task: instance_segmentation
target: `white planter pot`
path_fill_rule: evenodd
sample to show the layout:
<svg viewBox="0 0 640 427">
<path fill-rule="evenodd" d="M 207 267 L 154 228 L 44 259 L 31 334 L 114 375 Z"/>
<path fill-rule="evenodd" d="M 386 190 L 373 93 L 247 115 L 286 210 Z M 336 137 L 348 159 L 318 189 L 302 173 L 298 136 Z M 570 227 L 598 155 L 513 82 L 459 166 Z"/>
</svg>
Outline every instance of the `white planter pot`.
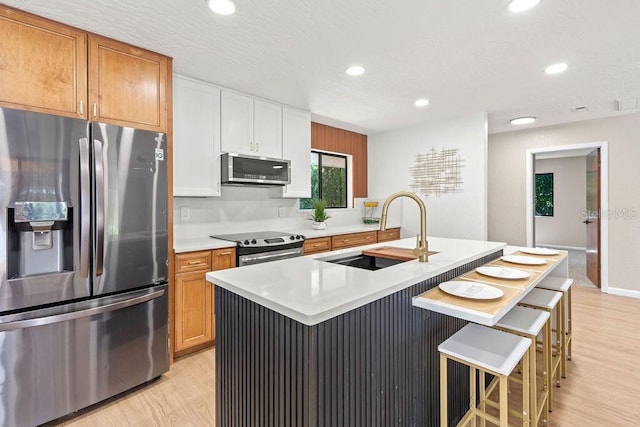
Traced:
<svg viewBox="0 0 640 427">
<path fill-rule="evenodd" d="M 326 229 L 326 223 L 324 222 L 312 222 L 312 229 L 318 230 L 322 230 Z"/>
</svg>

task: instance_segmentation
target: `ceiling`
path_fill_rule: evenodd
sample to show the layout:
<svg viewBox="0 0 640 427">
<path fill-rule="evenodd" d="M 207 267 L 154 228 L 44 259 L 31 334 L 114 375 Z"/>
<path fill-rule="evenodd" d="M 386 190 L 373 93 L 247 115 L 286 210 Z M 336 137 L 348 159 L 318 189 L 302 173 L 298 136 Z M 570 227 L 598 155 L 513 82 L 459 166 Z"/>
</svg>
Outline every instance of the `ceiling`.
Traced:
<svg viewBox="0 0 640 427">
<path fill-rule="evenodd" d="M 490 134 L 514 129 L 508 119 L 526 115 L 538 116 L 535 124 L 516 127 L 520 129 L 640 111 L 637 107 L 618 112 L 615 101 L 640 97 L 640 0 L 544 0 L 532 10 L 515 15 L 506 10 L 507 0 L 236 0 L 236 15 L 222 17 L 209 12 L 204 0 L 2 0 L 5 4 L 174 57 L 174 72 L 310 111 L 315 120 L 370 134 L 482 111 L 488 112 Z M 545 76 L 544 68 L 554 62 L 567 62 L 570 69 L 561 75 Z M 363 64 L 368 71 L 361 77 L 349 77 L 344 72 L 349 64 Z M 413 105 L 414 99 L 426 96 L 432 103 L 420 109 Z M 572 112 L 570 108 L 587 105 L 588 111 Z"/>
</svg>

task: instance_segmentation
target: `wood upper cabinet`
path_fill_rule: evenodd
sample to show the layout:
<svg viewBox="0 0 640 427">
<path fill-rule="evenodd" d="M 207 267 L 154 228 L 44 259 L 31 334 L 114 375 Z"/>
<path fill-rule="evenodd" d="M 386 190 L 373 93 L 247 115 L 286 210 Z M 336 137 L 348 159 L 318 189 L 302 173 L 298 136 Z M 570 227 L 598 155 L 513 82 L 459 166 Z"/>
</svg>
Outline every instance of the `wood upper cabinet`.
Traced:
<svg viewBox="0 0 640 427">
<path fill-rule="evenodd" d="M 0 105 L 8 107 L 92 120 L 155 131 L 168 132 L 168 100 L 171 89 L 171 58 L 89 33 L 24 12 L 0 5 L 0 38 L 2 45 L 0 52 Z"/>
<path fill-rule="evenodd" d="M 0 106 L 21 109 L 78 118 L 86 118 L 87 75 L 86 46 L 87 33 L 58 23 L 7 7 L 0 5 L 0 37 L 2 47 L 0 51 Z"/>
<path fill-rule="evenodd" d="M 164 56 L 96 35 L 89 35 L 89 99 L 91 120 L 163 132 L 167 132 L 167 89 L 170 73 L 170 59 Z"/>
</svg>

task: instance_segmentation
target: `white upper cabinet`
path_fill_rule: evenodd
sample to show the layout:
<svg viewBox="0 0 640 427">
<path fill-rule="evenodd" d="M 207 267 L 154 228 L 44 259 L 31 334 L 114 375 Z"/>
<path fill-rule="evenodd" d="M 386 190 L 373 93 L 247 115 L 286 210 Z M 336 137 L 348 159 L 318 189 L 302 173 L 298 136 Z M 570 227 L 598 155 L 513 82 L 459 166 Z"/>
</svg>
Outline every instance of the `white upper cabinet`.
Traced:
<svg viewBox="0 0 640 427">
<path fill-rule="evenodd" d="M 222 91 L 221 106 L 221 151 L 243 154 L 254 154 L 253 133 L 253 98 L 243 95 L 230 92 Z"/>
<path fill-rule="evenodd" d="M 282 158 L 282 131 L 283 127 L 282 120 L 282 106 L 277 104 L 272 103 L 259 100 L 254 100 L 254 153 L 260 156 L 275 158 Z"/>
<path fill-rule="evenodd" d="M 251 97 L 231 92 L 222 91 L 221 106 L 221 151 L 249 155 L 277 158 L 282 158 L 282 107 L 277 104 L 259 100 L 255 100 Z"/>
<path fill-rule="evenodd" d="M 173 93 L 173 118 L 174 122 L 173 145 L 173 156 L 174 196 L 204 197 L 215 196 L 220 196 L 220 88 L 179 76 L 174 76 Z"/>
<path fill-rule="evenodd" d="M 283 186 L 282 197 L 303 198 L 311 197 L 310 155 L 311 147 L 311 122 L 310 113 L 304 111 L 283 107 L 282 112 L 282 158 L 291 161 L 291 184 Z"/>
</svg>

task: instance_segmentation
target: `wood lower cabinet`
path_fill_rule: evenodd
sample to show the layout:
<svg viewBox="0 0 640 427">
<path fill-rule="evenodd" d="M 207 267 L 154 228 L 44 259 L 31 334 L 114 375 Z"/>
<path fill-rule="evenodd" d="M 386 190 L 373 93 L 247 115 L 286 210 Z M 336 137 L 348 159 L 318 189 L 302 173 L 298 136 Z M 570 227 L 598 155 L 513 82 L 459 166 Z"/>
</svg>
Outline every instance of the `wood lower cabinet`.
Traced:
<svg viewBox="0 0 640 427">
<path fill-rule="evenodd" d="M 369 244 L 401 239 L 400 238 L 400 232 L 401 228 L 392 228 L 384 231 L 374 231 L 354 233 L 314 238 L 306 239 L 304 243 L 304 254 L 306 255 L 334 250 L 342 249 Z"/>
<path fill-rule="evenodd" d="M 86 118 L 87 73 L 86 46 L 87 33 L 28 13 L 0 5 L 0 38 L 2 46 L 0 50 L 0 106 L 21 109 L 78 118 Z"/>
<path fill-rule="evenodd" d="M 380 242 L 396 240 L 400 239 L 400 228 L 393 228 L 382 231 L 378 230 L 377 233 L 377 241 Z"/>
<path fill-rule="evenodd" d="M 304 254 L 306 255 L 314 253 L 324 252 L 331 251 L 331 237 L 322 237 L 316 238 L 306 239 L 303 246 Z"/>
<path fill-rule="evenodd" d="M 365 245 L 377 242 L 377 231 L 371 231 L 369 232 L 364 232 L 348 234 L 338 235 L 332 237 L 332 250 L 336 250 L 341 249 L 352 247 Z"/>
<path fill-rule="evenodd" d="M 202 251 L 176 254 L 175 259 L 175 317 L 174 321 L 175 345 L 175 352 L 185 354 L 190 350 L 198 349 L 213 345 L 215 338 L 214 292 L 213 285 L 204 278 L 208 271 L 225 269 L 235 267 L 236 261 L 235 248 L 225 248 L 211 251 Z"/>
<path fill-rule="evenodd" d="M 162 55 L 99 36 L 91 34 L 88 39 L 89 51 L 89 92 L 90 116 L 92 120 L 156 131 L 167 132 L 167 87 L 170 83 L 171 70 L 170 59 Z"/>
</svg>

